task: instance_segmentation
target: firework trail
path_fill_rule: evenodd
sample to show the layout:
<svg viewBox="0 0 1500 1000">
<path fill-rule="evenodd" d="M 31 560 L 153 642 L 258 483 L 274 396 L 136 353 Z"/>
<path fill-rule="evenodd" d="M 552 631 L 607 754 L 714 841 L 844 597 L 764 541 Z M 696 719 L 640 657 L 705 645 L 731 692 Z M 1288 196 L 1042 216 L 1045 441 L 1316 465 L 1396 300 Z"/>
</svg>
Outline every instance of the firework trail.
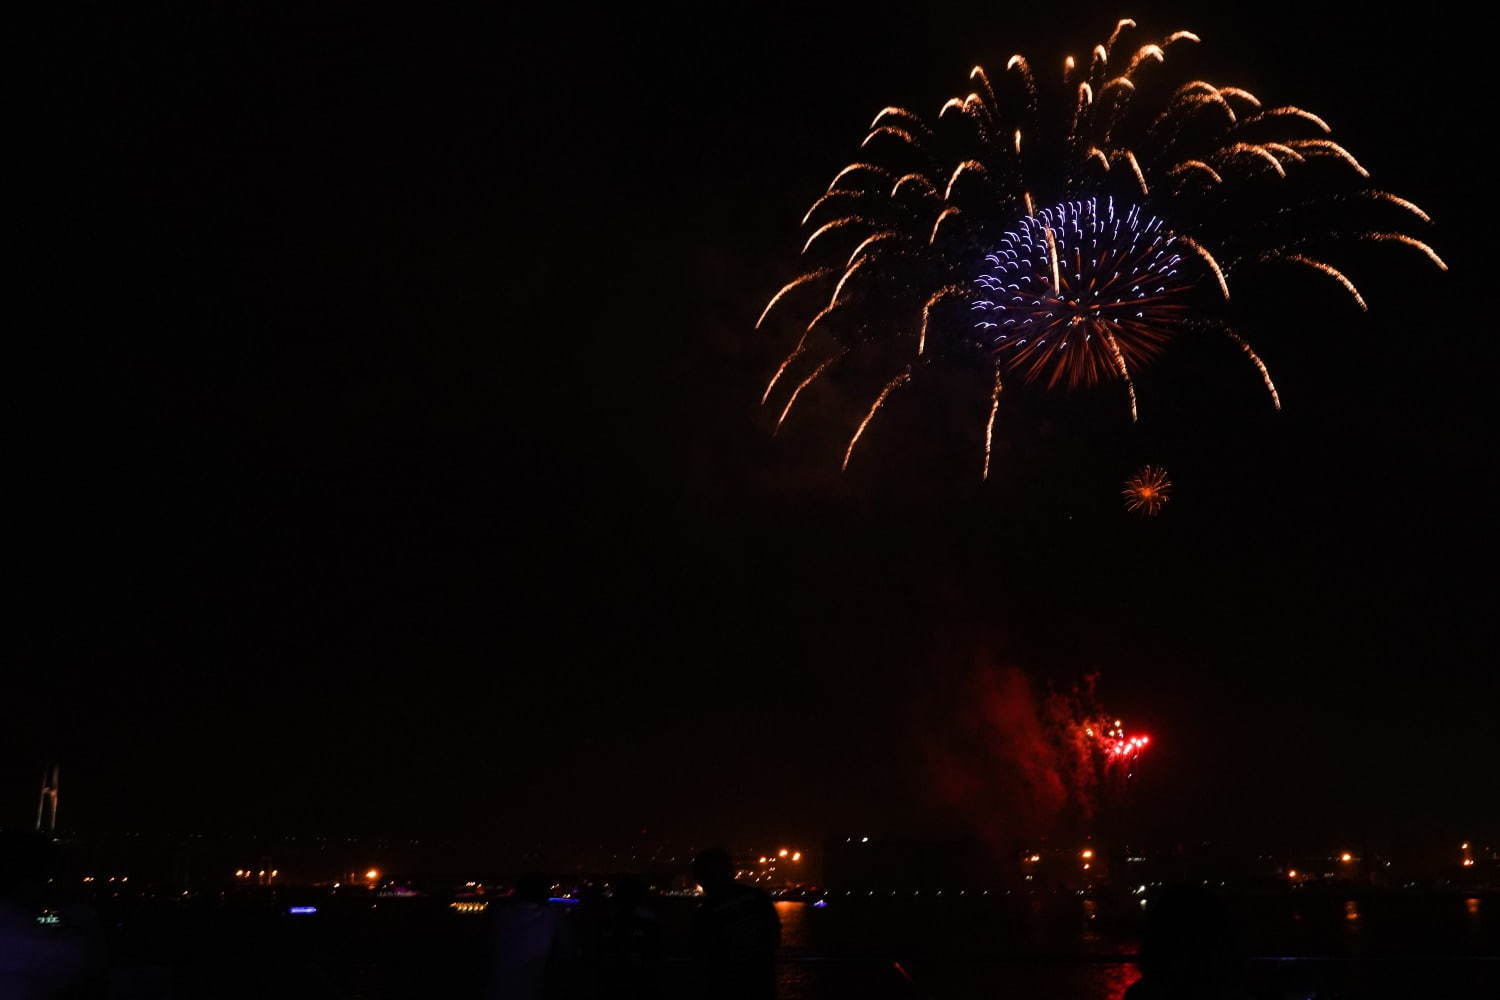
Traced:
<svg viewBox="0 0 1500 1000">
<path fill-rule="evenodd" d="M 1061 74 L 1043 72 L 1018 53 L 994 74 L 977 65 L 968 74 L 969 93 L 945 101 L 930 120 L 908 108 L 885 106 L 870 120 L 857 160 L 839 169 L 803 218 L 802 255 L 811 261 L 769 298 L 755 325 L 770 330 L 795 323 L 795 343 L 768 384 L 763 403 L 777 395 L 781 426 L 795 401 L 848 369 L 876 372 L 879 388 L 848 444 L 844 468 L 869 423 L 899 385 L 920 385 L 935 365 L 974 372 L 976 415 L 983 412 L 981 476 L 989 478 L 1002 383 L 1048 390 L 1114 385 L 1133 420 L 1138 414 L 1136 376 L 1175 341 L 1202 331 L 1216 331 L 1254 367 L 1276 409 L 1281 402 L 1267 365 L 1232 312 L 1234 276 L 1261 267 L 1277 281 L 1332 281 L 1362 310 L 1367 302 L 1337 262 L 1340 247 L 1360 241 L 1406 246 L 1443 271 L 1448 266 L 1427 242 L 1393 227 L 1431 222 L 1421 207 L 1390 192 L 1366 187 L 1370 171 L 1332 136 L 1331 123 L 1299 105 L 1266 105 L 1255 94 L 1180 71 L 1201 41 L 1191 31 L 1175 31 L 1156 42 L 1138 38 L 1136 22 L 1124 18 L 1100 45 L 1064 61 Z"/>
</svg>

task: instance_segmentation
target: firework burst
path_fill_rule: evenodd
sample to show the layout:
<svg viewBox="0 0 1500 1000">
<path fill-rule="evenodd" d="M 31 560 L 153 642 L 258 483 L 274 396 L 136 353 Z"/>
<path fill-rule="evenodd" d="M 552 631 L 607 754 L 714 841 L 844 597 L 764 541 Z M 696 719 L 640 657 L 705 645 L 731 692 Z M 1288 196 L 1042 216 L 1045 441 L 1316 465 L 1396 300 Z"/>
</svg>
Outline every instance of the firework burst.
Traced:
<svg viewBox="0 0 1500 1000">
<path fill-rule="evenodd" d="M 1158 218 L 1142 218 L 1138 205 L 1119 206 L 1109 197 L 1102 207 L 1095 198 L 1086 202 L 1064 203 L 1022 220 L 1013 239 L 1008 233 L 995 253 L 986 256 L 987 269 L 975 279 L 976 297 L 970 304 L 975 329 L 990 342 L 992 353 L 1028 381 L 1044 380 L 1047 386 L 1092 384 L 1118 374 L 1128 379 L 1128 371 L 1154 356 L 1184 321 L 1187 311 L 1182 294 L 1192 283 L 1182 272 L 1183 255 L 1171 251 Z"/>
<path fill-rule="evenodd" d="M 1135 375 L 1178 338 L 1208 331 L 1245 356 L 1277 410 L 1281 402 L 1268 366 L 1243 335 L 1231 310 L 1232 277 L 1252 267 L 1275 267 L 1277 280 L 1327 280 L 1361 310 L 1367 304 L 1351 278 L 1323 256 L 1350 240 L 1407 245 L 1444 270 L 1447 266 L 1426 242 L 1392 227 L 1431 221 L 1421 207 L 1368 185 L 1369 170 L 1333 138 L 1327 121 L 1300 106 L 1266 105 L 1254 94 L 1177 71 L 1201 40 L 1188 30 L 1127 45 L 1137 26 L 1126 18 L 1083 58 L 1068 57 L 1056 72 L 1043 72 L 1017 54 L 994 76 L 978 65 L 969 74 L 970 93 L 944 102 L 933 119 L 894 105 L 872 117 L 857 160 L 840 169 L 803 217 L 802 255 L 813 263 L 774 293 L 755 326 L 793 325 L 793 345 L 765 388 L 764 403 L 776 395 L 781 427 L 802 399 L 854 359 L 880 377 L 844 451 L 846 468 L 879 411 L 919 385 L 935 364 L 973 370 L 984 445 L 976 447 L 976 465 L 988 479 L 996 420 L 1003 422 L 1002 387 L 1013 381 L 1046 389 L 1115 385 L 1132 419 L 1139 415 Z"/>
<path fill-rule="evenodd" d="M 1082 723 L 1085 742 L 1093 748 L 1107 768 L 1124 768 L 1128 772 L 1133 767 L 1150 743 L 1149 736 L 1141 735 L 1128 736 L 1121 721 L 1116 718 L 1111 725 L 1097 720 Z"/>
<path fill-rule="evenodd" d="M 1142 757 L 1155 742 L 1140 732 L 1127 732 L 1121 719 L 1105 713 L 1095 695 L 1096 676 L 1084 676 L 1076 686 L 1055 688 L 1018 669 L 984 667 L 949 694 L 960 696 L 952 703 L 942 702 L 932 739 L 923 745 L 932 756 L 936 786 L 992 831 L 998 839 L 1081 835 L 1114 818 L 1128 793 Z"/>
<path fill-rule="evenodd" d="M 1169 500 L 1172 484 L 1163 468 L 1152 466 L 1145 466 L 1128 479 L 1122 492 L 1128 511 L 1154 517 Z"/>
</svg>

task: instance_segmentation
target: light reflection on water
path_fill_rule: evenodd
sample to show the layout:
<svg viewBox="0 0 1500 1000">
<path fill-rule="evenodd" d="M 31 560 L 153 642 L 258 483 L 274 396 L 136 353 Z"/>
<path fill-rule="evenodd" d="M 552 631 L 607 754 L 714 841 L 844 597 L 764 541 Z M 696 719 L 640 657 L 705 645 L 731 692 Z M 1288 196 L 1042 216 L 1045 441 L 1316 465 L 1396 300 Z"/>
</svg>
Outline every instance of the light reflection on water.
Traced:
<svg viewBox="0 0 1500 1000">
<path fill-rule="evenodd" d="M 806 922 L 808 914 L 814 911 L 806 903 L 782 900 L 774 904 L 782 925 L 782 947 L 786 948 L 805 949 L 809 944 Z"/>
<path fill-rule="evenodd" d="M 1145 917 L 1136 899 L 1038 897 L 952 904 L 923 896 L 922 900 L 848 899 L 831 896 L 823 907 L 783 900 L 776 906 L 784 927 L 779 1000 L 906 999 L 922 995 L 960 1000 L 1023 997 L 1039 1000 L 1120 1000 L 1140 975 L 1133 963 Z M 1253 958 L 1245 973 L 1265 996 L 1500 996 L 1492 987 L 1500 976 L 1494 908 L 1482 896 L 1302 895 L 1243 895 L 1232 900 L 1242 948 Z"/>
<path fill-rule="evenodd" d="M 831 935 L 823 933 L 861 914 L 859 903 L 841 905 L 835 898 L 825 910 L 803 902 L 777 901 L 775 907 L 782 924 L 782 963 L 778 968 L 778 1000 L 826 1000 L 857 995 L 875 1000 L 885 997 L 901 1000 L 918 995 L 913 988 L 932 996 L 976 997 L 1023 996 L 1037 1000 L 1120 1000 L 1141 974 L 1130 962 L 1105 962 L 1062 965 L 1051 962 L 951 962 L 904 958 L 898 970 L 895 958 L 827 955 Z M 1101 947 L 1109 943 L 1095 930 L 1101 915 L 1092 899 L 1082 901 L 1078 914 L 1082 924 L 1076 931 L 1091 953 L 1113 950 Z M 910 921 L 915 912 L 904 908 L 884 912 L 888 920 Z"/>
</svg>

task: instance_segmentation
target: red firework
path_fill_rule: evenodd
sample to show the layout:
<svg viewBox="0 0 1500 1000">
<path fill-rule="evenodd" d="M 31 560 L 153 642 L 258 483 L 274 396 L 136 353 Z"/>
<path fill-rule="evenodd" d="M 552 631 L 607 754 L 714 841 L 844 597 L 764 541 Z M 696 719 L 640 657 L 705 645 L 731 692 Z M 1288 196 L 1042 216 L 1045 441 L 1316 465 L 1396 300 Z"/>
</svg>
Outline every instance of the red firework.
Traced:
<svg viewBox="0 0 1500 1000">
<path fill-rule="evenodd" d="M 1150 737 L 1146 735 L 1127 736 L 1120 720 L 1114 720 L 1113 725 L 1107 728 L 1100 727 L 1096 724 L 1086 724 L 1085 729 L 1085 737 L 1103 756 L 1106 766 L 1121 764 L 1133 764 L 1140 756 L 1150 742 Z"/>
</svg>

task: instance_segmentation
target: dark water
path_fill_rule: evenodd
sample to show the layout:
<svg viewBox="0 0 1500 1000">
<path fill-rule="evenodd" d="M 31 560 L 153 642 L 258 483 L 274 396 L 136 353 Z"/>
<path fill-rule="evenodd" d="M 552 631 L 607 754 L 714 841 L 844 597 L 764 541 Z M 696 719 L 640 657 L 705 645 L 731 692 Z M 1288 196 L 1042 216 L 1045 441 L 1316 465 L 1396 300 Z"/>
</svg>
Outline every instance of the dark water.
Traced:
<svg viewBox="0 0 1500 1000">
<path fill-rule="evenodd" d="M 1133 962 L 1144 917 L 1138 899 L 1109 900 L 1063 897 L 996 903 L 835 899 L 825 909 L 781 902 L 786 963 L 781 974 L 783 1000 L 806 1000 L 853 995 L 841 981 L 856 975 L 850 957 L 879 955 L 904 970 L 880 969 L 899 982 L 888 995 L 966 998 L 1021 997 L 1117 1000 L 1139 976 Z M 1245 976 L 1253 996 L 1283 998 L 1500 996 L 1500 931 L 1497 898 L 1380 896 L 1362 898 L 1277 896 L 1235 898 L 1230 901 L 1237 934 L 1251 957 Z"/>
<path fill-rule="evenodd" d="M 1132 959 L 1139 942 L 1143 914 L 1137 898 L 1109 900 L 1066 896 L 1006 899 L 831 898 L 827 906 L 778 902 L 784 932 L 778 975 L 781 1000 L 1031 998 L 1117 1000 L 1138 976 Z M 477 995 L 484 967 L 484 914 L 457 914 L 438 902 L 416 901 L 322 911 L 313 917 L 292 917 L 280 910 L 204 910 L 119 920 L 112 940 L 113 997 L 320 997 L 368 1000 Z M 1246 969 L 1250 997 L 1286 1000 L 1405 997 L 1431 998 L 1500 996 L 1500 896 L 1280 896 L 1230 898 L 1239 937 L 1252 958 Z M 688 967 L 683 959 L 693 904 L 688 898 L 658 901 L 673 955 L 661 993 L 664 998 L 688 997 Z M 586 980 L 578 980 L 568 996 L 593 997 Z"/>
</svg>

